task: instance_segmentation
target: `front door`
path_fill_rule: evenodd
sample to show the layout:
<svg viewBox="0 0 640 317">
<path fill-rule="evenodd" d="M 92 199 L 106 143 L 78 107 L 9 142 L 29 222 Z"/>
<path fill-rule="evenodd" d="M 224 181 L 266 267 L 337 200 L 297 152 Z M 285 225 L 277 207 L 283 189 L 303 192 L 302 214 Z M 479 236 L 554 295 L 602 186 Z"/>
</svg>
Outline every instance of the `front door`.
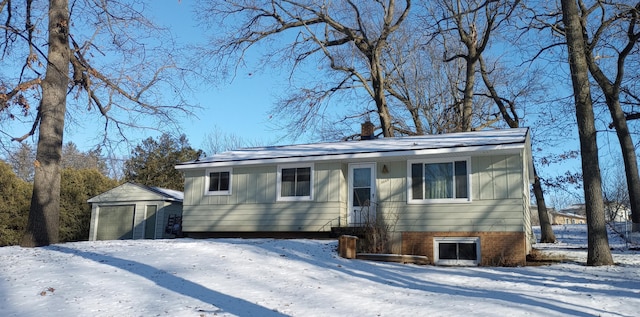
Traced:
<svg viewBox="0 0 640 317">
<path fill-rule="evenodd" d="M 367 224 L 371 225 L 375 221 L 376 211 L 375 193 L 376 167 L 375 163 L 364 163 L 360 164 L 349 164 L 349 212 L 347 221 L 349 226 L 363 226 Z"/>
</svg>

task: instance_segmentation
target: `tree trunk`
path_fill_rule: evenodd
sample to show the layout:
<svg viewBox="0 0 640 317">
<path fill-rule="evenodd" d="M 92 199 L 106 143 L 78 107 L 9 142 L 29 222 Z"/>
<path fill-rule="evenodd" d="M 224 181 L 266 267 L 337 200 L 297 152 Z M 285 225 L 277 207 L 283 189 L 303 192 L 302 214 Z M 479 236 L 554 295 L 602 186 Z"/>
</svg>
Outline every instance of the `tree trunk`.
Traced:
<svg viewBox="0 0 640 317">
<path fill-rule="evenodd" d="M 555 243 L 556 239 L 553 230 L 549 217 L 544 196 L 544 194 L 539 177 L 537 171 L 534 166 L 534 180 L 533 189 L 537 204 L 537 209 L 541 228 L 541 232 L 540 243 Z"/>
<path fill-rule="evenodd" d="M 640 179 L 637 158 L 633 141 L 630 134 L 624 113 L 621 108 L 619 101 L 615 96 L 611 96 L 612 98 L 607 97 L 607 104 L 611 114 L 616 132 L 621 148 L 625 169 L 625 173 L 628 191 L 633 226 L 632 231 L 636 232 L 640 231 Z"/>
<path fill-rule="evenodd" d="M 605 218 L 600 169 L 599 168 L 598 151 L 593 108 L 589 84 L 588 66 L 585 54 L 585 45 L 577 6 L 574 0 L 561 0 L 562 9 L 567 43 L 569 64 L 576 106 L 576 115 L 578 126 L 581 154 L 587 222 L 588 244 L 587 265 L 612 265 L 613 261 L 609 247 Z"/>
<path fill-rule="evenodd" d="M 394 132 L 391 117 L 386 101 L 385 92 L 384 75 L 380 66 L 381 61 L 379 57 L 381 53 L 379 49 L 374 49 L 370 58 L 372 87 L 374 95 L 373 98 L 376 104 L 378 114 L 384 138 L 385 137 L 394 137 Z"/>
<path fill-rule="evenodd" d="M 466 68 L 465 85 L 463 93 L 462 117 L 462 121 L 460 127 L 462 132 L 467 132 L 472 130 L 473 99 L 473 95 L 475 82 L 475 57 L 468 56 L 466 64 Z M 470 49 L 469 55 L 475 54 L 475 50 Z"/>
<path fill-rule="evenodd" d="M 544 194 L 537 170 L 534 165 L 533 169 L 534 179 L 533 189 L 537 204 L 537 209 L 541 231 L 540 243 L 555 243 L 556 240 L 550 220 L 545 201 Z M 520 128 L 520 122 L 516 111 L 509 112 L 502 98 L 500 98 L 494 86 L 490 80 L 485 65 L 484 60 L 481 55 L 478 60 L 480 66 L 481 76 L 485 85 L 489 91 L 492 98 L 498 107 L 503 118 L 509 126 L 511 128 Z"/>
<path fill-rule="evenodd" d="M 42 98 L 39 109 L 40 120 L 39 127 L 39 134 L 35 166 L 35 171 L 33 191 L 27 229 L 20 245 L 26 247 L 43 246 L 58 242 L 59 237 L 60 183 L 60 172 L 62 144 L 66 106 L 66 94 L 68 85 L 69 61 L 68 27 L 69 21 L 68 0 L 49 0 L 49 30 L 48 63 L 45 77 L 41 84 L 42 90 Z"/>
<path fill-rule="evenodd" d="M 610 80 L 600 68 L 597 63 L 592 48 L 585 46 L 586 50 L 585 53 L 591 74 L 602 90 L 605 96 L 605 100 L 611 116 L 621 148 L 625 171 L 630 207 L 632 213 L 633 231 L 640 231 L 640 178 L 636 153 L 634 145 L 629 129 L 626 116 L 620 105 L 620 89 L 623 81 L 625 60 L 627 56 L 633 52 L 633 48 L 636 44 L 636 40 L 630 39 L 626 46 L 618 52 L 617 67 L 617 73 L 614 80 Z"/>
</svg>

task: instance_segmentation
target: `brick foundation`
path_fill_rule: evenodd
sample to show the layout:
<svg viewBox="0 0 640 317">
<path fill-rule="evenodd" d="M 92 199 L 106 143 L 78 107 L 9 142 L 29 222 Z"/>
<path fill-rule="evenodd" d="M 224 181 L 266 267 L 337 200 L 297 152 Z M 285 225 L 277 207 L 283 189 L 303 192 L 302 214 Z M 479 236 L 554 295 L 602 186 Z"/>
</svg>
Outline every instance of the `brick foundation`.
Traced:
<svg viewBox="0 0 640 317">
<path fill-rule="evenodd" d="M 480 238 L 480 253 L 481 257 L 480 262 L 480 266 L 524 266 L 526 263 L 526 237 L 524 232 L 402 232 L 402 254 L 423 255 L 427 256 L 432 264 L 435 259 L 434 252 L 434 237 L 476 237 Z"/>
</svg>

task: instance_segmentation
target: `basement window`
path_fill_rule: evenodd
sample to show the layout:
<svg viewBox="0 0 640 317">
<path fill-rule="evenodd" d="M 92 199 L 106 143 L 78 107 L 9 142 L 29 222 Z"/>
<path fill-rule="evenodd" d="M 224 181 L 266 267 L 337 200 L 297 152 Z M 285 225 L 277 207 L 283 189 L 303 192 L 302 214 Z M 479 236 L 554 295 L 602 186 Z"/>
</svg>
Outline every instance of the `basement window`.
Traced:
<svg viewBox="0 0 640 317">
<path fill-rule="evenodd" d="M 436 237 L 434 240 L 434 264 L 439 265 L 466 266 L 477 266 L 480 262 L 480 239 L 477 237 Z"/>
<path fill-rule="evenodd" d="M 205 195 L 231 195 L 231 181 L 232 169 L 206 169 L 205 186 Z"/>
</svg>

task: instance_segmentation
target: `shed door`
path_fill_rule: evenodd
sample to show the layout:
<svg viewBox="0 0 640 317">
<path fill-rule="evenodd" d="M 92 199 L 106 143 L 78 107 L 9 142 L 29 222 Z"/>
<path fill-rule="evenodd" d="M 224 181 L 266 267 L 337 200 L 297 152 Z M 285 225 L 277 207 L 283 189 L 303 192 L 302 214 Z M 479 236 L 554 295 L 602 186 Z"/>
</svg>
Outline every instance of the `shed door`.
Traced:
<svg viewBox="0 0 640 317">
<path fill-rule="evenodd" d="M 133 239 L 133 227 L 134 221 L 135 205 L 118 205 L 116 206 L 100 206 L 98 210 L 98 219 L 96 240 L 102 240 Z"/>
<path fill-rule="evenodd" d="M 376 171 L 374 163 L 367 163 L 363 164 L 349 164 L 349 212 L 347 221 L 349 226 L 361 226 L 375 222 L 376 210 L 375 195 L 376 191 L 375 187 Z"/>
<path fill-rule="evenodd" d="M 155 205 L 147 205 L 146 207 L 145 218 L 145 233 L 144 238 L 147 239 L 155 239 L 156 237 L 156 216 L 157 206 Z"/>
</svg>

